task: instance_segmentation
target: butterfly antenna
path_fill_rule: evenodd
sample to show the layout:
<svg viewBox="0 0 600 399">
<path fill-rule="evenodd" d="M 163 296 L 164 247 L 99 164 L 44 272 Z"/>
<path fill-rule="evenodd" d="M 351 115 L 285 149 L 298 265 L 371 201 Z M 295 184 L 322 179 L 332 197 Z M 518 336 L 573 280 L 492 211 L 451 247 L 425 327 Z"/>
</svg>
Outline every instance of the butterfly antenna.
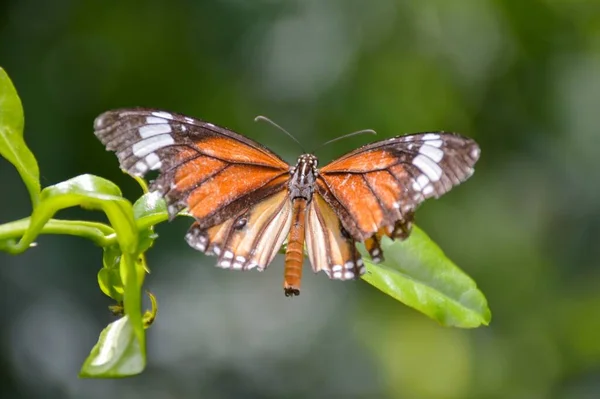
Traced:
<svg viewBox="0 0 600 399">
<path fill-rule="evenodd" d="M 270 124 L 284 133 L 296 142 L 303 151 L 306 152 L 302 145 L 294 136 L 279 125 L 268 118 L 264 116 L 260 115 L 253 120 L 256 122 L 262 121 L 266 122 Z"/>
<path fill-rule="evenodd" d="M 340 140 L 350 137 L 363 134 L 371 134 L 375 135 L 377 134 L 374 130 L 370 129 L 363 129 L 365 130 L 361 130 L 350 133 L 344 135 L 330 140 L 325 142 L 315 149 L 315 151 L 320 149 L 327 145 L 337 141 Z"/>
</svg>

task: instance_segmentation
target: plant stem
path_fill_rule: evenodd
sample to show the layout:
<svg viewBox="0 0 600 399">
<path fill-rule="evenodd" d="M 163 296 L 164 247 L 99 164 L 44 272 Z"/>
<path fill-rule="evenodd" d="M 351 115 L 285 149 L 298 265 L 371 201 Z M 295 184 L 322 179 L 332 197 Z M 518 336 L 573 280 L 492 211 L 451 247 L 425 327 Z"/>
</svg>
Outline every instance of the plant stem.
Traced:
<svg viewBox="0 0 600 399">
<path fill-rule="evenodd" d="M 74 220 L 49 219 L 38 234 L 63 234 L 77 236 L 89 239 L 98 245 L 104 247 L 113 244 L 117 242 L 114 230 L 106 224 L 86 221 Z M 30 217 L 0 225 L 0 249 L 4 250 L 10 253 L 15 254 L 21 253 L 25 249 L 14 250 L 11 244 L 4 241 L 20 239 L 28 229 L 30 224 Z"/>
</svg>

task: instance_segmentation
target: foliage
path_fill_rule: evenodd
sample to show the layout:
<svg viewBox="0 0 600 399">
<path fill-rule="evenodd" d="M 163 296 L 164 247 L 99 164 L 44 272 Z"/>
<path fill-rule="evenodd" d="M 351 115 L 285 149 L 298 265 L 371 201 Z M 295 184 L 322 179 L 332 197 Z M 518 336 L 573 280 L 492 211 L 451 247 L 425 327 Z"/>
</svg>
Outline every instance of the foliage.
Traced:
<svg viewBox="0 0 600 399">
<path fill-rule="evenodd" d="M 144 254 L 152 246 L 156 237 L 153 226 L 168 219 L 164 201 L 156 194 L 147 192 L 132 205 L 122 194 L 118 186 L 103 178 L 87 174 L 41 189 L 36 159 L 25 143 L 23 136 L 24 119 L 21 103 L 15 89 L 4 70 L 0 68 L 0 154 L 16 167 L 29 192 L 33 209 L 30 217 L 0 225 L 0 249 L 11 254 L 20 254 L 32 246 L 39 234 L 69 234 L 89 239 L 103 249 L 102 267 L 98 273 L 98 283 L 103 293 L 116 302 L 111 308 L 120 318 L 106 327 L 82 368 L 80 375 L 84 377 L 122 377 L 138 374 L 144 369 L 146 361 L 145 342 L 145 329 L 151 325 L 157 313 L 156 302 L 151 294 L 152 309 L 143 314 L 141 308 L 142 286 L 147 268 Z M 491 317 L 485 297 L 477 288 L 473 280 L 452 263 L 424 232 L 415 227 L 410 239 L 403 242 L 384 241 L 382 246 L 388 259 L 378 266 L 366 261 L 368 272 L 362 279 L 378 289 L 446 326 L 471 328 L 489 324 Z M 54 215 L 58 210 L 78 206 L 88 210 L 99 210 L 105 213 L 110 224 L 76 220 L 54 219 Z M 139 181 L 144 191 L 147 191 L 145 182 Z"/>
</svg>

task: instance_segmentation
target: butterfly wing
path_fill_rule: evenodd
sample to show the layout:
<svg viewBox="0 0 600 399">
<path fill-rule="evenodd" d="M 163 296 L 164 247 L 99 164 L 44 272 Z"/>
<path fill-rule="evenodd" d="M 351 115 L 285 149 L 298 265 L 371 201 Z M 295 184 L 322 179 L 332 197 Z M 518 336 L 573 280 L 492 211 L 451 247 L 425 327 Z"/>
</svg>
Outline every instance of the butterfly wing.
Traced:
<svg viewBox="0 0 600 399">
<path fill-rule="evenodd" d="M 282 190 L 268 197 L 235 217 L 231 218 L 220 224 L 206 229 L 201 228 L 198 223 L 194 223 L 186 235 L 186 240 L 190 246 L 206 254 L 218 256 L 217 267 L 235 270 L 247 270 L 255 268 L 262 271 L 267 267 L 282 245 L 290 228 L 292 213 L 292 205 L 287 190 Z"/>
<path fill-rule="evenodd" d="M 143 176 L 151 170 L 159 170 L 160 174 L 150 187 L 151 191 L 158 191 L 166 198 L 170 219 L 185 207 L 195 217 L 199 228 L 204 229 L 220 224 L 249 209 L 261 201 L 286 187 L 289 165 L 275 154 L 259 144 L 227 129 L 199 120 L 182 115 L 153 109 L 136 108 L 109 111 L 96 118 L 94 125 L 96 135 L 108 150 L 116 151 L 121 168 L 133 175 Z"/>
<path fill-rule="evenodd" d="M 363 241 L 375 261 L 382 259 L 378 241 L 385 235 L 397 238 L 406 238 L 409 234 L 415 210 L 427 198 L 440 196 L 472 175 L 474 165 L 479 157 L 480 149 L 473 140 L 453 133 L 435 132 L 401 136 L 367 145 L 345 155 L 320 169 L 316 190 L 337 214 L 344 229 L 357 241 Z"/>
<path fill-rule="evenodd" d="M 356 249 L 355 240 L 346 233 L 340 221 L 332 207 L 326 202 L 320 194 L 315 193 L 309 207 L 306 221 L 307 225 L 306 245 L 309 259 L 314 272 L 324 271 L 331 279 L 347 280 L 356 278 L 364 273 L 365 269 L 360 255 Z"/>
</svg>

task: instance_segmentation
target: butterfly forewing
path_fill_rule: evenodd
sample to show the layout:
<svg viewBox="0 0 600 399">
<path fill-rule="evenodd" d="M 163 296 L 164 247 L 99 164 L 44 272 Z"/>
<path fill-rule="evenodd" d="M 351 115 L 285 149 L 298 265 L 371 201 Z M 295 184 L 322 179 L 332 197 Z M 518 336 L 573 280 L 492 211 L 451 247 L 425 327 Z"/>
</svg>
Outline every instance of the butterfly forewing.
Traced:
<svg viewBox="0 0 600 399">
<path fill-rule="evenodd" d="M 415 209 L 427 198 L 438 197 L 469 177 L 473 172 L 473 167 L 479 156 L 479 148 L 473 140 L 453 133 L 436 132 L 402 136 L 374 143 L 360 148 L 334 161 L 320 169 L 317 190 L 337 212 L 345 229 L 358 241 L 366 241 L 376 255 L 380 252 L 378 242 L 382 235 L 405 238 L 409 235 Z"/>
<path fill-rule="evenodd" d="M 116 152 L 122 169 L 134 175 L 143 176 L 150 170 L 160 170 L 160 176 L 152 183 L 151 190 L 158 190 L 166 198 L 170 217 L 174 217 L 180 210 L 187 208 L 203 227 L 221 223 L 233 214 L 249 207 L 285 186 L 285 179 L 279 179 L 288 173 L 290 167 L 287 163 L 264 147 L 238 134 L 218 126 L 178 114 L 149 109 L 125 109 L 105 112 L 95 120 L 95 133 L 108 149 Z"/>
</svg>

